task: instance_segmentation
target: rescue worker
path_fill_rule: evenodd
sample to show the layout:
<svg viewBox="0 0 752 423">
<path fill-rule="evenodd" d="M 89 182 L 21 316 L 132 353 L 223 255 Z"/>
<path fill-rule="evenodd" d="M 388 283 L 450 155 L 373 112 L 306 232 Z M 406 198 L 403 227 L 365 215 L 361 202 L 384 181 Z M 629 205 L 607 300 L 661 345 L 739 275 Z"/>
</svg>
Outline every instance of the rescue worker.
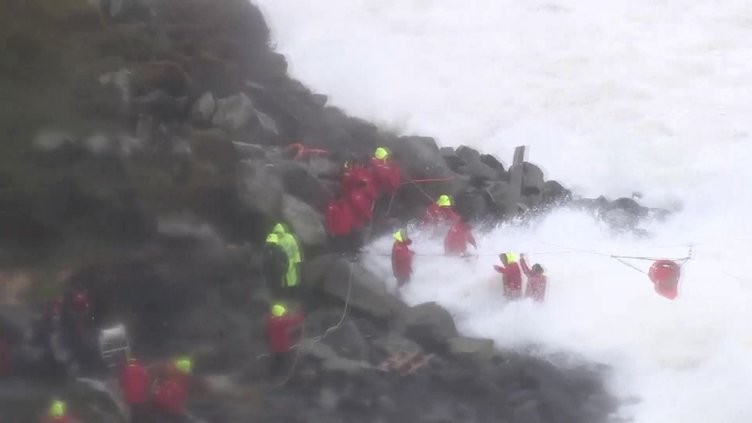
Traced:
<svg viewBox="0 0 752 423">
<path fill-rule="evenodd" d="M 377 195 L 381 195 L 394 196 L 399 188 L 401 180 L 401 169 L 398 164 L 393 161 L 390 156 L 390 151 L 385 147 L 378 147 L 375 151 L 373 156 L 370 161 L 372 177 L 374 185 Z"/>
<path fill-rule="evenodd" d="M 542 266 L 536 263 L 531 268 L 529 268 L 524 254 L 522 254 L 520 260 L 521 268 L 527 278 L 527 284 L 525 290 L 525 297 L 530 298 L 537 302 L 544 302 L 547 283 L 547 279 Z"/>
<path fill-rule="evenodd" d="M 273 376 L 284 370 L 287 366 L 289 359 L 291 350 L 300 340 L 302 336 L 302 325 L 304 320 L 304 316 L 298 312 L 289 311 L 286 305 L 282 303 L 275 303 L 270 307 L 270 312 L 266 320 L 266 326 L 267 336 L 271 358 L 270 375 Z"/>
<path fill-rule="evenodd" d="M 302 261 L 299 245 L 295 236 L 288 231 L 284 224 L 279 223 L 274 226 L 272 233 L 278 235 L 279 244 L 286 253 L 288 260 L 288 267 L 285 279 L 285 291 L 291 296 L 297 298 L 299 295 L 299 265 Z"/>
<path fill-rule="evenodd" d="M 350 190 L 345 198 L 353 213 L 355 227 L 359 229 L 367 225 L 372 219 L 375 202 L 375 198 L 369 190 L 365 188 Z"/>
<path fill-rule="evenodd" d="M 355 162 L 355 160 L 350 160 L 344 163 L 341 179 L 341 184 L 342 194 L 344 198 L 348 198 L 353 191 L 363 191 L 366 195 L 368 197 L 375 199 L 377 195 L 372 174 L 370 170 L 364 166 Z"/>
<path fill-rule="evenodd" d="M 74 423 L 78 420 L 76 420 L 67 414 L 67 406 L 65 402 L 56 399 L 51 402 L 50 406 L 46 415 L 42 421 L 45 423 Z"/>
<path fill-rule="evenodd" d="M 330 244 L 335 252 L 344 253 L 358 250 L 360 247 L 360 235 L 353 209 L 349 202 L 342 199 L 331 200 L 327 207 L 325 217 L 325 221 L 327 232 L 330 238 Z"/>
<path fill-rule="evenodd" d="M 426 210 L 422 220 L 423 225 L 431 225 L 446 224 L 451 225 L 462 218 L 453 210 L 453 202 L 450 196 L 442 193 L 438 198 L 436 202 L 431 204 Z"/>
<path fill-rule="evenodd" d="M 267 237 L 263 252 L 262 269 L 268 289 L 272 295 L 277 296 L 281 295 L 286 285 L 287 274 L 289 267 L 289 261 L 287 253 L 280 244 L 279 237 L 276 233 L 270 233 Z"/>
<path fill-rule="evenodd" d="M 517 256 L 513 253 L 505 253 L 498 255 L 503 266 L 496 265 L 494 266 L 495 270 L 503 275 L 503 291 L 505 297 L 512 300 L 520 298 L 522 294 L 522 288 L 521 271 L 517 261 Z"/>
<path fill-rule="evenodd" d="M 391 257 L 393 274 L 397 282 L 398 287 L 401 287 L 410 280 L 412 273 L 412 264 L 414 253 L 409 247 L 412 242 L 407 236 L 406 231 L 402 230 L 398 230 L 393 234 L 394 242 Z"/>
<path fill-rule="evenodd" d="M 654 288 L 657 293 L 665 298 L 673 300 L 678 296 L 678 285 L 681 273 L 681 267 L 675 261 L 664 259 L 654 262 L 650 267 L 648 275 L 651 280 L 654 284 Z"/>
<path fill-rule="evenodd" d="M 166 373 L 158 382 L 152 394 L 152 403 L 155 413 L 158 417 L 157 421 L 174 422 L 184 422 L 186 409 L 185 407 L 192 369 L 192 362 L 190 358 L 184 356 L 173 359 L 168 365 Z"/>
<path fill-rule="evenodd" d="M 137 359 L 131 358 L 121 367 L 119 374 L 119 383 L 123 397 L 123 401 L 128 407 L 130 415 L 130 423 L 146 422 L 148 418 L 148 404 L 150 383 L 150 379 L 145 367 Z"/>
<path fill-rule="evenodd" d="M 447 233 L 444 242 L 445 254 L 450 255 L 463 256 L 467 255 L 468 244 L 470 244 L 474 247 L 477 248 L 476 242 L 472 234 L 469 226 L 465 222 L 460 219 L 455 222 L 450 228 Z"/>
</svg>

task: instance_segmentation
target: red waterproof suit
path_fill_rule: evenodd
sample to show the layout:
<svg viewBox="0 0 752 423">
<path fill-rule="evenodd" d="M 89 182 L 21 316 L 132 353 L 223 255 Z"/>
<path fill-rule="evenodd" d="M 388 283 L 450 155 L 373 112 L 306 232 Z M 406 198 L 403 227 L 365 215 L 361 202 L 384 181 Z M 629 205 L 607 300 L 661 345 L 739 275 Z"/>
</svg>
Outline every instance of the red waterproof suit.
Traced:
<svg viewBox="0 0 752 423">
<path fill-rule="evenodd" d="M 328 204 L 326 212 L 325 220 L 327 231 L 331 236 L 344 236 L 350 234 L 357 226 L 357 222 L 352 208 L 350 204 L 343 200 L 333 200 Z"/>
<path fill-rule="evenodd" d="M 300 335 L 299 329 L 304 321 L 304 316 L 299 313 L 291 312 L 283 316 L 279 317 L 268 315 L 266 320 L 267 336 L 269 344 L 269 349 L 271 353 L 286 353 L 299 341 Z"/>
<path fill-rule="evenodd" d="M 521 297 L 522 293 L 522 288 L 521 271 L 519 265 L 516 263 L 509 263 L 506 267 L 497 265 L 493 267 L 500 273 L 503 275 L 504 296 L 510 299 L 517 299 Z"/>
<path fill-rule="evenodd" d="M 452 207 L 442 207 L 435 203 L 433 203 L 427 208 L 423 217 L 422 222 L 425 225 L 434 225 L 444 223 L 449 224 L 453 224 L 461 219 L 459 215 L 454 210 Z"/>
<path fill-rule="evenodd" d="M 412 264 L 414 253 L 410 250 L 409 245 L 413 242 L 409 239 L 402 242 L 394 240 L 391 257 L 393 274 L 397 281 L 399 286 L 401 286 L 408 282 L 412 273 Z"/>
<path fill-rule="evenodd" d="M 525 297 L 530 298 L 537 302 L 543 302 L 545 297 L 547 281 L 545 274 L 541 273 L 533 273 L 531 269 L 528 266 L 524 258 L 521 258 L 520 263 L 522 269 L 527 278 L 527 285 L 525 291 Z"/>
<path fill-rule="evenodd" d="M 445 238 L 444 245 L 446 255 L 465 255 L 467 252 L 468 244 L 470 244 L 477 248 L 476 242 L 468 225 L 466 225 L 463 221 L 459 220 L 451 226 Z"/>
<path fill-rule="evenodd" d="M 155 408 L 160 411 L 166 414 L 179 416 L 185 414 L 186 391 L 183 385 L 172 378 L 167 378 L 159 383 L 155 389 L 152 397 Z"/>
<path fill-rule="evenodd" d="M 150 381 L 148 374 L 144 366 L 136 360 L 132 360 L 124 365 L 121 369 L 119 375 L 119 382 L 123 396 L 124 402 L 129 405 L 139 404 L 143 404 L 147 402 L 149 393 Z"/>
<path fill-rule="evenodd" d="M 388 195 L 390 196 L 395 195 L 400 186 L 401 180 L 401 169 L 397 163 L 390 159 L 378 159 L 374 157 L 370 160 L 371 167 L 371 171 L 376 192 L 379 195 Z"/>
<path fill-rule="evenodd" d="M 376 198 L 376 192 L 372 175 L 371 170 L 359 165 L 352 165 L 343 170 L 341 180 L 342 195 L 347 198 L 353 191 L 365 191 L 366 194 L 372 198 Z"/>
<path fill-rule="evenodd" d="M 354 223 L 354 228 L 358 229 L 371 220 L 374 206 L 374 197 L 365 189 L 356 189 L 351 191 L 350 191 L 346 199 L 349 206 L 352 210 L 353 221 Z"/>
</svg>

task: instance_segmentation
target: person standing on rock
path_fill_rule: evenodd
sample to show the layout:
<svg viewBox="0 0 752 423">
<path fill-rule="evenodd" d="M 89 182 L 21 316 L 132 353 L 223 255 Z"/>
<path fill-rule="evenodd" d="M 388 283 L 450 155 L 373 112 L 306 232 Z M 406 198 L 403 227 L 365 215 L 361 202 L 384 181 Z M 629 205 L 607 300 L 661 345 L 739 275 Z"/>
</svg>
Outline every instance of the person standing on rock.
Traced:
<svg viewBox="0 0 752 423">
<path fill-rule="evenodd" d="M 436 202 L 431 204 L 426 210 L 422 220 L 423 225 L 427 225 L 434 226 L 444 224 L 451 225 L 460 220 L 460 217 L 453 208 L 453 201 L 449 195 L 444 194 L 439 196 Z"/>
<path fill-rule="evenodd" d="M 372 173 L 370 169 L 358 163 L 354 160 L 350 160 L 344 163 L 341 179 L 341 184 L 342 194 L 344 198 L 348 198 L 355 191 L 363 192 L 365 196 L 373 199 L 377 198 L 377 194 Z"/>
<path fill-rule="evenodd" d="M 271 306 L 269 314 L 266 319 L 266 329 L 270 355 L 271 354 L 270 375 L 275 376 L 284 371 L 288 366 L 290 357 L 290 353 L 294 346 L 300 342 L 302 335 L 302 326 L 304 321 L 304 317 L 300 312 L 288 310 L 287 306 L 282 303 L 275 303 Z"/>
<path fill-rule="evenodd" d="M 469 226 L 461 219 L 453 224 L 448 231 L 444 241 L 445 254 L 449 256 L 467 256 L 468 243 L 477 249 L 477 245 Z"/>
<path fill-rule="evenodd" d="M 281 296 L 286 286 L 287 275 L 289 267 L 289 261 L 287 253 L 280 244 L 279 235 L 272 233 L 267 236 L 263 252 L 262 267 L 263 272 L 266 283 L 271 295 L 276 296 Z"/>
<path fill-rule="evenodd" d="M 536 263 L 530 269 L 526 261 L 525 255 L 521 253 L 520 264 L 523 272 L 527 278 L 527 283 L 525 291 L 525 297 L 530 298 L 537 302 L 544 302 L 547 283 L 547 279 L 542 266 Z"/>
<path fill-rule="evenodd" d="M 121 389 L 123 400 L 129 409 L 130 419 L 131 423 L 148 422 L 148 404 L 150 383 L 150 379 L 145 367 L 137 360 L 133 358 L 129 358 L 127 362 L 121 368 L 119 374 L 119 384 Z"/>
<path fill-rule="evenodd" d="M 503 275 L 503 290 L 505 298 L 512 300 L 519 299 L 522 294 L 522 284 L 521 271 L 517 261 L 517 256 L 513 253 L 504 253 L 499 255 L 502 266 L 497 265 L 493 266 L 495 270 Z"/>
<path fill-rule="evenodd" d="M 359 234 L 357 226 L 357 222 L 352 208 L 348 201 L 341 199 L 331 200 L 327 207 L 325 217 L 326 228 L 330 239 L 330 244 L 334 252 L 341 253 L 356 251 L 360 245 Z"/>
<path fill-rule="evenodd" d="M 373 156 L 370 160 L 371 171 L 376 192 L 378 196 L 385 196 L 393 197 L 396 193 L 400 186 L 401 180 L 401 168 L 395 161 L 391 159 L 391 152 L 385 147 L 378 147 L 375 151 Z"/>
<path fill-rule="evenodd" d="M 297 239 L 292 233 L 291 234 L 283 223 L 277 223 L 273 229 L 273 234 L 277 235 L 279 244 L 286 253 L 288 261 L 288 266 L 285 279 L 285 292 L 290 296 L 297 300 L 299 288 L 299 265 L 302 261 L 301 253 Z"/>
<path fill-rule="evenodd" d="M 187 394 L 189 386 L 193 367 L 191 358 L 186 357 L 179 357 L 169 362 L 161 378 L 156 385 L 152 395 L 152 402 L 155 413 L 158 418 L 156 421 L 173 423 L 186 422 L 186 408 Z"/>
<path fill-rule="evenodd" d="M 399 230 L 393 234 L 394 242 L 391 257 L 393 274 L 397 282 L 398 287 L 402 287 L 410 280 L 412 273 L 412 264 L 414 253 L 409 247 L 412 242 L 407 236 L 406 232 L 403 230 Z"/>
</svg>

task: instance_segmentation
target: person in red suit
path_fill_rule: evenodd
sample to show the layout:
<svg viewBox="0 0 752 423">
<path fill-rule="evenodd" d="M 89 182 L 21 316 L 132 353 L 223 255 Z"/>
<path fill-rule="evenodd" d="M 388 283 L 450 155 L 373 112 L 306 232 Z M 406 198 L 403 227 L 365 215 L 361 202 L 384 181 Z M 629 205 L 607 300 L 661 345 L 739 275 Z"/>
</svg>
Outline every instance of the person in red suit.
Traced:
<svg viewBox="0 0 752 423">
<path fill-rule="evenodd" d="M 527 285 L 525 291 L 525 297 L 530 298 L 537 302 L 544 302 L 547 283 L 547 278 L 541 265 L 536 263 L 530 268 L 526 261 L 525 255 L 523 253 L 520 260 L 521 269 L 527 278 Z"/>
<path fill-rule="evenodd" d="M 495 270 L 503 275 L 503 284 L 504 296 L 508 299 L 512 300 L 519 299 L 522 294 L 522 286 L 521 271 L 517 261 L 516 255 L 512 253 L 504 253 L 499 255 L 502 265 L 494 265 Z"/>
<path fill-rule="evenodd" d="M 341 199 L 337 199 L 330 202 L 327 206 L 325 217 L 325 223 L 328 234 L 330 238 L 330 244 L 335 252 L 342 253 L 357 251 L 360 247 L 359 219 L 356 217 L 355 212 L 349 202 Z"/>
<path fill-rule="evenodd" d="M 398 287 L 401 287 L 410 280 L 412 273 L 412 264 L 414 253 L 409 247 L 412 242 L 407 236 L 406 232 L 402 230 L 399 230 L 393 234 L 394 240 L 391 257 L 393 274 L 397 281 Z"/>
<path fill-rule="evenodd" d="M 302 334 L 302 327 L 304 320 L 304 316 L 298 312 L 289 311 L 287 307 L 281 303 L 274 303 L 266 320 L 267 337 L 272 360 L 270 368 L 270 373 L 273 377 L 286 368 L 290 357 L 290 353 L 293 347 L 300 341 Z"/>
<path fill-rule="evenodd" d="M 444 241 L 445 254 L 450 255 L 463 256 L 467 254 L 468 243 L 477 249 L 476 243 L 469 226 L 460 219 L 453 224 L 448 231 Z"/>
<path fill-rule="evenodd" d="M 379 196 L 383 195 L 394 196 L 399 188 L 401 181 L 401 168 L 391 157 L 390 151 L 385 147 L 378 147 L 375 151 L 373 157 L 370 159 L 371 171 L 376 192 Z"/>
<path fill-rule="evenodd" d="M 186 419 L 186 404 L 189 386 L 193 367 L 192 361 L 189 357 L 184 356 L 171 360 L 168 364 L 164 375 L 156 386 L 152 395 L 152 403 L 155 411 L 161 421 L 170 422 L 184 422 Z"/>
<path fill-rule="evenodd" d="M 41 421 L 44 423 L 76 423 L 79 421 L 68 414 L 67 410 L 67 406 L 65 402 L 58 400 L 53 400 L 50 405 L 48 411 Z"/>
<path fill-rule="evenodd" d="M 453 201 L 449 195 L 444 194 L 439 196 L 436 202 L 431 204 L 426 210 L 423 217 L 422 222 L 425 225 L 431 225 L 446 224 L 451 225 L 462 219 L 460 217 L 453 208 Z"/>
<path fill-rule="evenodd" d="M 124 364 L 119 373 L 119 382 L 123 397 L 124 403 L 128 406 L 130 413 L 130 422 L 135 423 L 147 421 L 148 417 L 148 404 L 150 383 L 150 379 L 145 367 L 138 360 L 131 358 Z"/>
<path fill-rule="evenodd" d="M 678 296 L 678 283 L 680 278 L 681 270 L 680 266 L 675 261 L 663 259 L 665 260 L 658 260 L 652 264 L 648 274 L 651 280 L 654 284 L 654 288 L 657 293 L 665 298 L 673 300 Z"/>
<path fill-rule="evenodd" d="M 367 225 L 372 218 L 375 199 L 367 188 L 350 190 L 346 197 L 346 201 L 353 212 L 353 220 L 355 224 L 355 228 L 359 229 Z"/>
<path fill-rule="evenodd" d="M 370 198 L 375 199 L 377 195 L 372 174 L 370 169 L 353 161 L 349 161 L 344 164 L 341 179 L 341 187 L 343 197 L 348 198 L 353 191 L 362 191 Z"/>
</svg>

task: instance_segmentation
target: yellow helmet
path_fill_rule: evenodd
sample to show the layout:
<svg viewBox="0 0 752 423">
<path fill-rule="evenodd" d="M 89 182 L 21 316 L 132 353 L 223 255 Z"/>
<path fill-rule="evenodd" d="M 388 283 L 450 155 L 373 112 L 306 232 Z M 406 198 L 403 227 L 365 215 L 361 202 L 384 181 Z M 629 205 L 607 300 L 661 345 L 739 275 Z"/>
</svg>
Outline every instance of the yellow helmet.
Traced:
<svg viewBox="0 0 752 423">
<path fill-rule="evenodd" d="M 436 204 L 441 207 L 448 207 L 452 206 L 452 200 L 450 196 L 445 194 L 439 196 L 437 201 Z"/>
<path fill-rule="evenodd" d="M 512 264 L 512 263 L 516 263 L 518 261 L 518 257 L 517 254 L 513 253 L 505 253 L 505 256 L 507 260 L 507 263 Z"/>
<path fill-rule="evenodd" d="M 397 230 L 393 235 L 394 239 L 398 242 L 404 242 L 403 231 L 401 230 Z"/>
<path fill-rule="evenodd" d="M 64 402 L 59 400 L 53 400 L 50 406 L 49 412 L 49 416 L 53 418 L 61 418 L 65 416 L 66 412 L 66 406 Z"/>
<path fill-rule="evenodd" d="M 271 244 L 279 244 L 279 237 L 276 233 L 272 233 L 268 235 L 266 239 L 266 243 Z"/>
<path fill-rule="evenodd" d="M 192 362 L 190 358 L 184 356 L 179 358 L 175 359 L 174 364 L 175 368 L 180 372 L 184 374 L 190 374 L 192 370 Z"/>
<path fill-rule="evenodd" d="M 286 307 L 281 304 L 274 304 L 271 309 L 271 312 L 272 316 L 276 317 L 280 317 L 284 316 L 287 312 L 287 311 Z"/>
<path fill-rule="evenodd" d="M 383 160 L 389 157 L 389 153 L 390 154 L 388 149 L 384 147 L 379 147 L 374 151 L 374 156 L 376 159 Z"/>
<path fill-rule="evenodd" d="M 276 234 L 285 234 L 286 232 L 285 226 L 281 223 L 277 223 L 273 228 L 273 230 L 272 232 Z"/>
</svg>

